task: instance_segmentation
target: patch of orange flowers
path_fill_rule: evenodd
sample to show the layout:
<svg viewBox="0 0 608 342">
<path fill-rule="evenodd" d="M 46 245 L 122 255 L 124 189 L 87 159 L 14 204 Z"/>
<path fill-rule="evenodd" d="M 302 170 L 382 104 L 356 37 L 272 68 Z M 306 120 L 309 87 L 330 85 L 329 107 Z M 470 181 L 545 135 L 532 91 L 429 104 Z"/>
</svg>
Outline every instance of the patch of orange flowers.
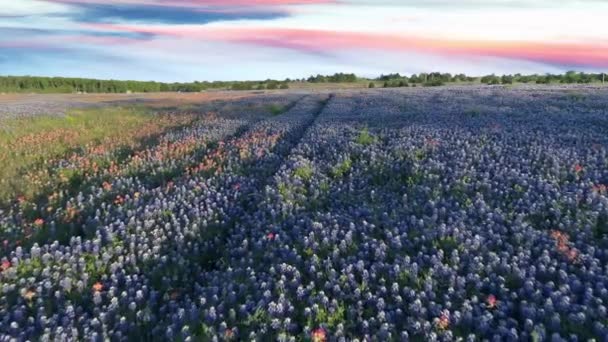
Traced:
<svg viewBox="0 0 608 342">
<path fill-rule="evenodd" d="M 575 248 L 570 247 L 569 234 L 555 230 L 551 231 L 551 236 L 556 242 L 556 248 L 558 252 L 564 256 L 571 262 L 577 262 L 579 259 L 579 251 Z"/>
<path fill-rule="evenodd" d="M 234 334 L 235 335 L 233 330 L 229 328 L 228 327 L 225 331 L 225 338 L 226 340 L 230 340 L 234 338 Z"/>
<path fill-rule="evenodd" d="M 314 329 L 312 333 L 312 341 L 315 342 L 323 342 L 327 341 L 327 337 L 325 329 L 321 328 L 316 328 L 318 329 Z"/>
<path fill-rule="evenodd" d="M 112 189 L 112 185 L 111 184 L 107 182 L 103 182 L 102 186 L 105 191 L 110 191 Z"/>
<path fill-rule="evenodd" d="M 447 330 L 449 327 L 450 323 L 450 319 L 449 312 L 445 311 L 444 310 L 440 316 L 437 322 L 437 327 L 441 330 Z"/>
<path fill-rule="evenodd" d="M 103 284 L 100 282 L 96 282 L 92 287 L 93 291 L 97 292 L 101 292 L 103 289 Z"/>
<path fill-rule="evenodd" d="M 11 265 L 10 261 L 4 260 L 6 261 L 2 261 L 2 263 L 0 265 L 0 271 L 4 271 L 8 270 L 11 266 Z"/>
<path fill-rule="evenodd" d="M 36 292 L 30 289 L 29 289 L 23 294 L 23 298 L 29 301 L 30 301 L 36 296 Z"/>
</svg>

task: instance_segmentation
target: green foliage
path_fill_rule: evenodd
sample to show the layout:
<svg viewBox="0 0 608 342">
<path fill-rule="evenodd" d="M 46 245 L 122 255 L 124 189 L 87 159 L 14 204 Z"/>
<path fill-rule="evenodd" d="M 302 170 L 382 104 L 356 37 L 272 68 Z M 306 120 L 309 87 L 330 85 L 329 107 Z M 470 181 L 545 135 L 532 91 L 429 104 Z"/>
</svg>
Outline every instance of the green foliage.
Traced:
<svg viewBox="0 0 608 342">
<path fill-rule="evenodd" d="M 509 75 L 503 75 L 501 78 L 501 83 L 504 84 L 513 84 L 514 78 L 513 76 Z"/>
<path fill-rule="evenodd" d="M 482 83 L 491 85 L 502 84 L 525 83 L 547 84 L 558 83 L 568 84 L 602 82 L 602 73 L 586 73 L 571 71 L 569 71 L 564 74 L 550 74 L 540 75 L 536 74 L 530 75 L 521 75 L 521 74 L 497 76 L 493 74 L 484 76 L 480 79 Z"/>
<path fill-rule="evenodd" d="M 366 146 L 366 145 L 370 145 L 376 142 L 376 138 L 370 134 L 368 130 L 367 129 L 363 129 L 359 134 L 356 139 L 356 143 Z"/>
<path fill-rule="evenodd" d="M 258 327 L 264 324 L 268 324 L 270 320 L 268 315 L 266 311 L 262 308 L 257 308 L 253 315 L 249 315 L 243 323 L 244 327 Z"/>
<path fill-rule="evenodd" d="M 493 74 L 492 75 L 488 75 L 481 78 L 481 83 L 487 84 L 490 85 L 495 85 L 500 84 L 500 78 L 497 76 Z"/>
<path fill-rule="evenodd" d="M 385 81 L 383 85 L 384 88 L 404 87 L 409 87 L 409 84 L 404 80 L 393 80 L 389 81 Z"/>
<path fill-rule="evenodd" d="M 342 177 L 349 172 L 352 166 L 352 162 L 350 158 L 348 158 L 337 165 L 331 170 L 331 174 L 333 178 L 338 178 Z"/>
<path fill-rule="evenodd" d="M 25 92 L 48 93 L 74 93 L 78 92 L 95 93 L 111 93 L 144 92 L 179 91 L 201 91 L 207 87 L 200 82 L 177 84 L 168 84 L 150 81 L 146 82 L 136 81 L 101 80 L 80 78 L 44 77 L 22 76 L 6 76 L 0 78 L 0 91 L 5 92 Z"/>
<path fill-rule="evenodd" d="M 303 166 L 301 166 L 296 169 L 295 168 L 294 175 L 305 181 L 309 181 L 312 177 L 314 173 L 314 171 L 311 166 L 307 165 Z"/>
<path fill-rule="evenodd" d="M 307 80 L 307 82 L 312 83 L 353 83 L 357 81 L 357 76 L 354 74 L 337 73 L 330 76 L 316 75 L 318 76 L 310 76 Z"/>
<path fill-rule="evenodd" d="M 450 82 L 455 82 L 459 80 L 466 81 L 471 79 L 462 74 L 453 77 L 450 73 L 431 72 L 429 73 L 414 74 L 409 77 L 398 74 L 381 75 L 377 80 L 385 81 L 384 87 L 409 87 L 410 83 L 414 84 L 421 84 L 424 86 L 440 86 Z"/>
<path fill-rule="evenodd" d="M 460 244 L 458 243 L 454 237 L 443 237 L 438 239 L 434 242 L 434 246 L 438 249 L 440 249 L 444 251 L 446 257 L 450 257 L 448 256 L 453 252 L 451 251 L 457 250 L 460 248 Z"/>
<path fill-rule="evenodd" d="M 25 279 L 31 277 L 35 275 L 43 269 L 42 263 L 39 258 L 33 258 L 26 262 L 20 262 L 17 267 L 16 272 L 18 277 Z"/>
<path fill-rule="evenodd" d="M 425 281 L 429 275 L 428 274 L 428 270 L 424 270 L 420 272 L 417 277 L 413 275 L 407 270 L 402 270 L 397 277 L 397 283 L 403 287 L 406 286 L 416 290 L 422 289 Z"/>
<path fill-rule="evenodd" d="M 278 82 L 268 82 L 266 86 L 266 89 L 271 90 L 275 90 L 279 88 Z"/>
<path fill-rule="evenodd" d="M 316 314 L 313 319 L 308 322 L 308 326 L 319 326 L 323 325 L 331 329 L 335 328 L 339 323 L 345 324 L 346 320 L 346 315 L 345 304 L 341 303 L 332 311 L 331 311 L 321 307 Z"/>
<path fill-rule="evenodd" d="M 433 80 L 424 83 L 423 86 L 428 87 L 443 86 L 444 84 L 444 82 L 440 80 Z"/>
<path fill-rule="evenodd" d="M 282 183 L 279 183 L 277 189 L 278 187 L 279 194 L 282 196 L 280 197 L 286 198 L 290 193 L 290 189 L 287 184 L 280 182 Z"/>
<path fill-rule="evenodd" d="M 0 78 L 0 92 L 15 93 L 125 93 L 132 92 L 136 93 L 159 92 L 199 92 L 208 89 L 230 89 L 234 90 L 273 89 L 289 89 L 288 83 L 274 80 L 267 80 L 262 82 L 248 81 L 225 82 L 221 81 L 207 82 L 208 81 L 201 82 L 197 81 L 188 83 L 165 83 L 150 81 L 125 81 L 78 78 L 46 77 L 20 76 L 4 76 Z"/>
<path fill-rule="evenodd" d="M 104 80 L 79 78 L 46 77 L 24 76 L 0 76 L 0 92 L 13 93 L 92 93 L 163 92 L 199 92 L 207 89 L 260 90 L 289 89 L 289 79 L 282 81 L 275 80 L 255 81 L 234 81 L 230 82 L 222 81 L 210 81 L 183 83 L 165 83 L 150 81 L 132 81 Z M 492 85 L 519 83 L 535 83 L 539 84 L 560 83 L 568 84 L 602 82 L 603 78 L 603 73 L 588 73 L 569 71 L 561 75 L 552 74 L 540 75 L 524 75 L 518 74 L 497 76 L 493 74 L 481 77 L 481 83 Z M 374 80 L 382 81 L 385 87 L 406 87 L 410 85 L 439 86 L 447 83 L 460 82 L 472 82 L 477 79 L 463 74 L 452 75 L 448 73 L 433 72 L 427 73 L 414 74 L 408 77 L 400 75 L 399 73 L 382 75 Z M 354 83 L 358 81 L 357 75 L 350 73 L 336 73 L 328 76 L 321 75 L 311 76 L 306 80 L 302 79 L 301 82 L 318 83 Z M 373 88 L 377 85 L 372 82 L 368 84 L 368 88 Z"/>
<path fill-rule="evenodd" d="M 286 108 L 277 104 L 271 104 L 267 106 L 268 113 L 269 111 L 271 115 L 276 116 L 277 116 L 284 113 L 286 109 Z"/>
<path fill-rule="evenodd" d="M 605 212 L 603 212 L 598 216 L 596 224 L 594 227 L 594 233 L 597 238 L 601 238 L 605 236 L 608 236 L 608 214 Z"/>
<path fill-rule="evenodd" d="M 383 74 L 377 78 L 377 80 L 382 81 L 389 81 L 402 79 L 406 79 L 408 77 L 402 76 L 398 73 L 394 73 L 392 74 L 385 75 Z"/>
<path fill-rule="evenodd" d="M 244 91 L 253 90 L 254 87 L 253 83 L 249 82 L 240 82 L 232 84 L 231 89 L 231 90 L 238 91 Z M 270 88 L 269 88 L 267 85 L 267 89 L 272 89 Z"/>
<path fill-rule="evenodd" d="M 91 280 L 95 281 L 101 278 L 107 271 L 107 265 L 103 263 L 100 265 L 98 265 L 98 262 L 100 260 L 93 255 L 86 252 L 83 256 L 85 261 L 85 272 L 87 272 Z"/>
</svg>

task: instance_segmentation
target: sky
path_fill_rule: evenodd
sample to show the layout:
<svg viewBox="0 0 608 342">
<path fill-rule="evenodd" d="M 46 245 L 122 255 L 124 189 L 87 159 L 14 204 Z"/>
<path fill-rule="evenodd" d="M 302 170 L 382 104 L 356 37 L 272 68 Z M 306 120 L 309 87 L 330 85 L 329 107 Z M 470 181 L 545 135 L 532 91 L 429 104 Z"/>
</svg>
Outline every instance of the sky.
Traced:
<svg viewBox="0 0 608 342">
<path fill-rule="evenodd" d="M 406 74 L 437 71 L 472 75 L 524 73 L 558 73 L 570 70 L 602 72 L 608 71 L 608 0 L 229 0 L 0 0 L 0 75 L 25 75 L 168 81 L 293 79 L 345 71 L 368 77 L 395 72 Z"/>
</svg>

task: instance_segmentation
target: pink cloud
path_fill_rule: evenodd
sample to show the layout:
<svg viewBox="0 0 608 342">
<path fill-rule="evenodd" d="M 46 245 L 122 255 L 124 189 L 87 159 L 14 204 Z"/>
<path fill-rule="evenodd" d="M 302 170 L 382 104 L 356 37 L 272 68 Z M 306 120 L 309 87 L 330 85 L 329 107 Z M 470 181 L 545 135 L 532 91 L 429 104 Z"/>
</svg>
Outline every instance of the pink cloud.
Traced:
<svg viewBox="0 0 608 342">
<path fill-rule="evenodd" d="M 608 45 L 604 42 L 577 42 L 501 41 L 431 38 L 421 36 L 381 34 L 354 32 L 319 30 L 279 28 L 217 28 L 194 26 L 149 27 L 125 25 L 97 24 L 92 26 L 98 29 L 127 32 L 143 33 L 200 40 L 239 43 L 296 50 L 306 53 L 329 53 L 350 50 L 375 50 L 393 52 L 419 52 L 447 56 L 483 56 L 533 61 L 548 64 L 599 67 L 608 67 Z"/>
<path fill-rule="evenodd" d="M 94 36 L 82 34 L 70 34 L 72 35 L 67 35 L 43 37 L 34 37 L 30 38 L 26 41 L 0 41 L 0 48 L 9 48 L 29 50 L 42 49 L 61 50 L 66 48 L 87 45 L 88 47 L 100 46 L 132 45 L 135 44 L 142 43 L 141 39 L 127 37 L 111 36 Z"/>
</svg>

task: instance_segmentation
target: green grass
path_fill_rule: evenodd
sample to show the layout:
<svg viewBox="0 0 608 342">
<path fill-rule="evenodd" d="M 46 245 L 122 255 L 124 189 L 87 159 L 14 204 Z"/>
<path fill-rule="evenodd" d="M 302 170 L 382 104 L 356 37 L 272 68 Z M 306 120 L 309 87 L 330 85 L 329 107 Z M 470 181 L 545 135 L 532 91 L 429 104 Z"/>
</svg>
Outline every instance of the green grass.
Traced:
<svg viewBox="0 0 608 342">
<path fill-rule="evenodd" d="M 272 105 L 268 105 L 266 109 L 267 109 L 269 113 L 273 116 L 277 116 L 283 114 L 286 110 L 287 109 L 283 106 L 276 104 L 270 104 Z"/>
<path fill-rule="evenodd" d="M 294 174 L 296 176 L 305 181 L 309 181 L 312 177 L 314 173 L 314 171 L 311 166 L 307 165 L 303 166 L 301 166 L 295 169 Z"/>
<path fill-rule="evenodd" d="M 352 167 L 352 162 L 350 158 L 345 160 L 337 165 L 331 170 L 331 174 L 333 178 L 340 178 L 347 174 L 351 169 Z"/>
<path fill-rule="evenodd" d="M 341 302 L 333 311 L 320 307 L 319 310 L 313 319 L 309 319 L 308 326 L 319 326 L 323 325 L 328 327 L 329 329 L 333 329 L 340 324 L 346 324 L 346 314 L 345 305 Z"/>
<path fill-rule="evenodd" d="M 363 129 L 359 134 L 356 139 L 356 143 L 360 144 L 365 146 L 373 144 L 376 142 L 376 138 L 370 134 L 368 130 L 367 129 Z"/>
</svg>

